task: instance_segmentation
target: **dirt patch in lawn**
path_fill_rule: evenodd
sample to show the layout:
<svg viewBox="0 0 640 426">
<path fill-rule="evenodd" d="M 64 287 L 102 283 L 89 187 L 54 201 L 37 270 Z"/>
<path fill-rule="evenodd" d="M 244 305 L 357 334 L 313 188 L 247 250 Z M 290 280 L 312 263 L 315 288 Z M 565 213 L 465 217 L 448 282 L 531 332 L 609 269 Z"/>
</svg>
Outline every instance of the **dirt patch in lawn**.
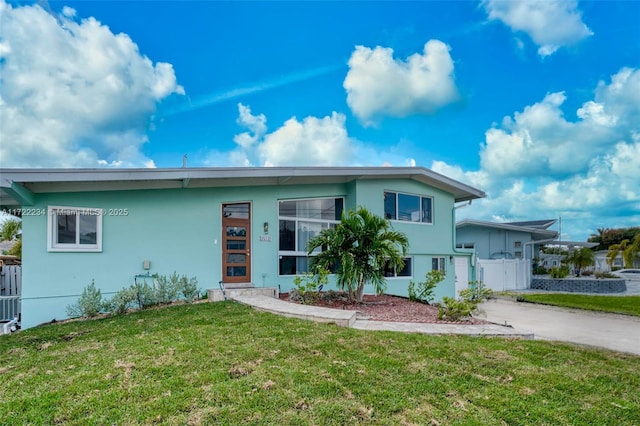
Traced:
<svg viewBox="0 0 640 426">
<path fill-rule="evenodd" d="M 413 302 L 406 298 L 389 295 L 364 295 L 364 303 L 357 303 L 349 302 L 343 293 L 337 292 L 322 292 L 310 305 L 338 309 L 358 311 L 358 318 L 380 321 L 427 323 L 452 324 L 486 324 L 487 322 L 480 319 L 470 317 L 460 321 L 443 321 L 438 319 L 438 307 L 419 302 Z M 298 303 L 289 299 L 289 293 L 281 293 L 279 299 L 293 303 Z"/>
</svg>

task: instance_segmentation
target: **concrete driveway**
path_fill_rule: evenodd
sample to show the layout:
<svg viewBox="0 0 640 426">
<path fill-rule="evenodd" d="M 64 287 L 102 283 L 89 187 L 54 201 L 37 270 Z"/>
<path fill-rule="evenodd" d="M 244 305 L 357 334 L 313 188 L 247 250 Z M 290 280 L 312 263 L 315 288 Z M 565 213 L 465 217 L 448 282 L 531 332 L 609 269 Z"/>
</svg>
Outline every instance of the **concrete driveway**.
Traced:
<svg viewBox="0 0 640 426">
<path fill-rule="evenodd" d="M 616 351 L 640 355 L 640 317 L 629 316 L 547 306 L 500 299 L 491 299 L 479 305 L 479 311 L 477 317 L 499 324 L 508 324 L 518 330 L 534 332 L 534 339 L 563 341 L 585 345 L 605 348 Z"/>
</svg>

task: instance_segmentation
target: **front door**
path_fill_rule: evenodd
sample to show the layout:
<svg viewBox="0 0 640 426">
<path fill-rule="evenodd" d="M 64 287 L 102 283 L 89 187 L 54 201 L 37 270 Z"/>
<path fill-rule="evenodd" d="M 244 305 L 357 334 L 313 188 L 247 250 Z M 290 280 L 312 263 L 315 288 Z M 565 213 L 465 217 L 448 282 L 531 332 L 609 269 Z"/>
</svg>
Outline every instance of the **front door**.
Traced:
<svg viewBox="0 0 640 426">
<path fill-rule="evenodd" d="M 250 258 L 251 250 L 250 224 L 251 220 L 251 207 L 250 203 L 234 203 L 222 205 L 222 230 L 223 236 L 222 240 L 223 246 L 222 255 L 223 283 L 251 283 L 251 262 Z"/>
</svg>

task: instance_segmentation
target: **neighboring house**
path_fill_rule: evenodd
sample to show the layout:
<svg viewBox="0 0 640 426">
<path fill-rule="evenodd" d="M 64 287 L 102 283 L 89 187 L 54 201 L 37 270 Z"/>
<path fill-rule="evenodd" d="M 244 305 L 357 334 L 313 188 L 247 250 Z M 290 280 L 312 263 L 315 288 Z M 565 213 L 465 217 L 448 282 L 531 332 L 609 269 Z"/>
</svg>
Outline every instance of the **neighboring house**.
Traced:
<svg viewBox="0 0 640 426">
<path fill-rule="evenodd" d="M 538 257 L 539 259 L 538 266 L 544 267 L 546 270 L 553 268 L 561 266 L 562 263 L 566 256 L 561 254 L 553 253 L 540 253 Z"/>
<path fill-rule="evenodd" d="M 403 271 L 388 271 L 387 293 L 406 296 L 409 280 L 422 280 L 432 268 L 444 269 L 447 278 L 436 288 L 436 297 L 453 296 L 456 290 L 454 260 L 464 259 L 466 278 L 474 276 L 470 254 L 454 249 L 455 203 L 483 197 L 483 192 L 424 168 L 407 167 L 274 167 L 267 168 L 100 169 L 0 169 L 0 206 L 22 212 L 22 327 L 27 328 L 45 322 L 66 317 L 66 306 L 72 304 L 92 280 L 106 297 L 133 283 L 136 275 L 177 273 L 197 277 L 201 289 L 216 289 L 221 281 L 226 286 L 276 287 L 285 292 L 292 288 L 294 276 L 309 270 L 305 244 L 311 238 L 340 220 L 342 212 L 361 206 L 390 220 L 395 230 L 405 233 L 411 242 Z"/>
<path fill-rule="evenodd" d="M 597 271 L 608 272 L 615 270 L 624 268 L 622 253 L 618 253 L 611 266 L 607 261 L 608 250 L 601 250 L 596 252 L 595 253 L 595 268 Z M 627 266 L 629 268 L 640 268 L 640 257 L 635 257 L 633 265 Z"/>
<path fill-rule="evenodd" d="M 556 222 L 556 219 L 521 222 L 515 222 L 499 223 L 468 219 L 456 223 L 456 243 L 458 248 L 474 249 L 478 259 L 533 259 L 538 257 L 541 244 L 552 242 L 557 238 L 558 232 L 547 229 Z"/>
<path fill-rule="evenodd" d="M 495 291 L 520 290 L 530 288 L 533 259 L 537 257 L 542 243 L 553 241 L 558 236 L 558 232 L 546 229 L 555 223 L 554 219 L 522 222 L 499 223 L 468 219 L 456 223 L 456 248 L 461 249 L 474 250 L 479 268 L 478 278 L 489 288 Z"/>
</svg>

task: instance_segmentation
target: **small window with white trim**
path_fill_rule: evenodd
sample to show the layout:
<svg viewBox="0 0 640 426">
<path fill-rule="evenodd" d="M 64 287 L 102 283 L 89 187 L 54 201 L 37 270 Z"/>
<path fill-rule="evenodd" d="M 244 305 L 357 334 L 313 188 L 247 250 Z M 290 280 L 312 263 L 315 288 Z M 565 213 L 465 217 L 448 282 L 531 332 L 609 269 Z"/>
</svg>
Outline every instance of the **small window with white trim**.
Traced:
<svg viewBox="0 0 640 426">
<path fill-rule="evenodd" d="M 432 270 L 438 270 L 442 272 L 446 272 L 446 269 L 445 265 L 446 265 L 444 257 L 433 257 L 432 260 Z"/>
<path fill-rule="evenodd" d="M 102 209 L 77 207 L 72 207 L 50 206 L 48 209 L 48 251 L 55 252 L 102 252 L 102 217 L 103 213 Z"/>
</svg>

